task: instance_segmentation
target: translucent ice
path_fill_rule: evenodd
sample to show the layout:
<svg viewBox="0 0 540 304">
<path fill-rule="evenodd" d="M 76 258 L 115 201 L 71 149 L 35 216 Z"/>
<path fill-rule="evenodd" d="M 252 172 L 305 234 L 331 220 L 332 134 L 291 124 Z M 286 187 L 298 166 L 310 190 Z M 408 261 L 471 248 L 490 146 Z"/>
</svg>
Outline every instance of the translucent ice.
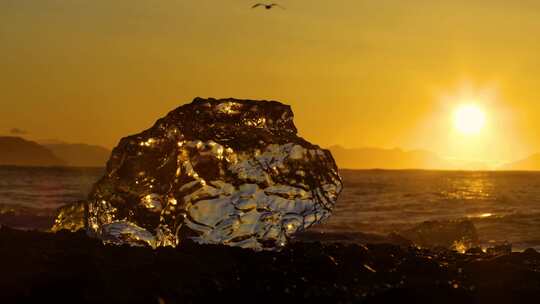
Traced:
<svg viewBox="0 0 540 304">
<path fill-rule="evenodd" d="M 63 207 L 59 208 L 53 226 L 50 228 L 51 232 L 57 232 L 61 230 L 68 230 L 74 232 L 85 228 L 85 206 L 86 202 L 80 201 L 75 203 L 67 205 Z"/>
<path fill-rule="evenodd" d="M 139 134 L 123 138 L 113 151 L 104 177 L 95 185 L 88 202 L 87 228 L 89 233 L 109 243 L 157 246 L 176 246 L 188 237 L 200 243 L 222 244 L 257 249 L 277 249 L 285 244 L 291 235 L 327 218 L 331 213 L 343 185 L 331 153 L 297 136 L 290 107 L 274 101 L 258 101 L 227 99 L 218 100 L 197 98 L 191 103 L 178 108 L 156 122 L 154 126 Z"/>
</svg>

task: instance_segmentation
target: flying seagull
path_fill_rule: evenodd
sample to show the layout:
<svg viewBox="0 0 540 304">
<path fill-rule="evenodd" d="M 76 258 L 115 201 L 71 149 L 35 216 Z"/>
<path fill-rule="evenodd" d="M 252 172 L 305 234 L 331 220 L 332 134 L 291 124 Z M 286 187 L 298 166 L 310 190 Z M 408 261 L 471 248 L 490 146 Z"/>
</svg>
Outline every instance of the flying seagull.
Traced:
<svg viewBox="0 0 540 304">
<path fill-rule="evenodd" d="M 268 10 L 273 8 L 274 7 L 279 7 L 283 9 L 285 9 L 284 7 L 276 3 L 268 4 L 262 3 L 258 3 L 254 5 L 253 4 L 252 8 L 263 7 Z"/>
</svg>

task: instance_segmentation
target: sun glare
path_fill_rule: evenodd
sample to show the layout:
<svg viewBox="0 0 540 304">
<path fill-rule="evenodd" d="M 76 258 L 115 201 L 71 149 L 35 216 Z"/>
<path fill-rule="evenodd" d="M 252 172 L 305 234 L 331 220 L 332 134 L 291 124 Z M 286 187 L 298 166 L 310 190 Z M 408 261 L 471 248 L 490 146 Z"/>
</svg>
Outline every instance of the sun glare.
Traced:
<svg viewBox="0 0 540 304">
<path fill-rule="evenodd" d="M 473 104 L 465 104 L 467 105 L 462 105 L 457 108 L 454 113 L 454 125 L 457 131 L 465 135 L 475 135 L 480 133 L 484 127 L 486 119 L 485 114 L 483 110 L 477 106 Z"/>
</svg>

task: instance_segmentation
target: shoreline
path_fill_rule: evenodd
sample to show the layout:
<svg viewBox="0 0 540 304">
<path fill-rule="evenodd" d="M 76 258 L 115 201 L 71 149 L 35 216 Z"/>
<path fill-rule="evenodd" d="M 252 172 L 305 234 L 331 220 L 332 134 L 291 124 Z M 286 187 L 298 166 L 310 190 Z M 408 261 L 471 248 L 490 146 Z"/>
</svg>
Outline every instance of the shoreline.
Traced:
<svg viewBox="0 0 540 304">
<path fill-rule="evenodd" d="M 216 299 L 239 302 L 312 301 L 380 303 L 502 303 L 536 300 L 540 293 L 540 253 L 530 249 L 523 252 L 499 256 L 473 250 L 465 254 L 443 249 L 430 250 L 379 243 L 367 245 L 295 241 L 279 252 L 264 251 L 260 252 L 218 245 L 200 245 L 188 240 L 176 248 L 160 248 L 156 250 L 135 247 L 104 245 L 98 240 L 89 238 L 83 231 L 72 233 L 63 230 L 55 234 L 33 231 L 23 231 L 2 227 L 0 231 L 0 284 L 3 290 L 0 294 L 2 302 L 34 302 L 48 300 L 56 302 L 99 303 L 105 302 L 126 303 L 198 303 Z"/>
</svg>

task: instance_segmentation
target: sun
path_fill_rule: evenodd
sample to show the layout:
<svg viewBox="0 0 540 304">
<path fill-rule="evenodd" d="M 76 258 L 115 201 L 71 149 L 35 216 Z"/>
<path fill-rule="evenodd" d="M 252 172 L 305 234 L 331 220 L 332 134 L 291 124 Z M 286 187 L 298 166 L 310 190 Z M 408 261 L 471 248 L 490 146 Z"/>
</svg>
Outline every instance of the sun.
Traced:
<svg viewBox="0 0 540 304">
<path fill-rule="evenodd" d="M 454 126 L 459 133 L 466 135 L 476 135 L 480 133 L 485 126 L 486 118 L 485 112 L 478 106 L 474 104 L 465 104 L 460 106 L 455 110 L 454 115 Z"/>
</svg>

